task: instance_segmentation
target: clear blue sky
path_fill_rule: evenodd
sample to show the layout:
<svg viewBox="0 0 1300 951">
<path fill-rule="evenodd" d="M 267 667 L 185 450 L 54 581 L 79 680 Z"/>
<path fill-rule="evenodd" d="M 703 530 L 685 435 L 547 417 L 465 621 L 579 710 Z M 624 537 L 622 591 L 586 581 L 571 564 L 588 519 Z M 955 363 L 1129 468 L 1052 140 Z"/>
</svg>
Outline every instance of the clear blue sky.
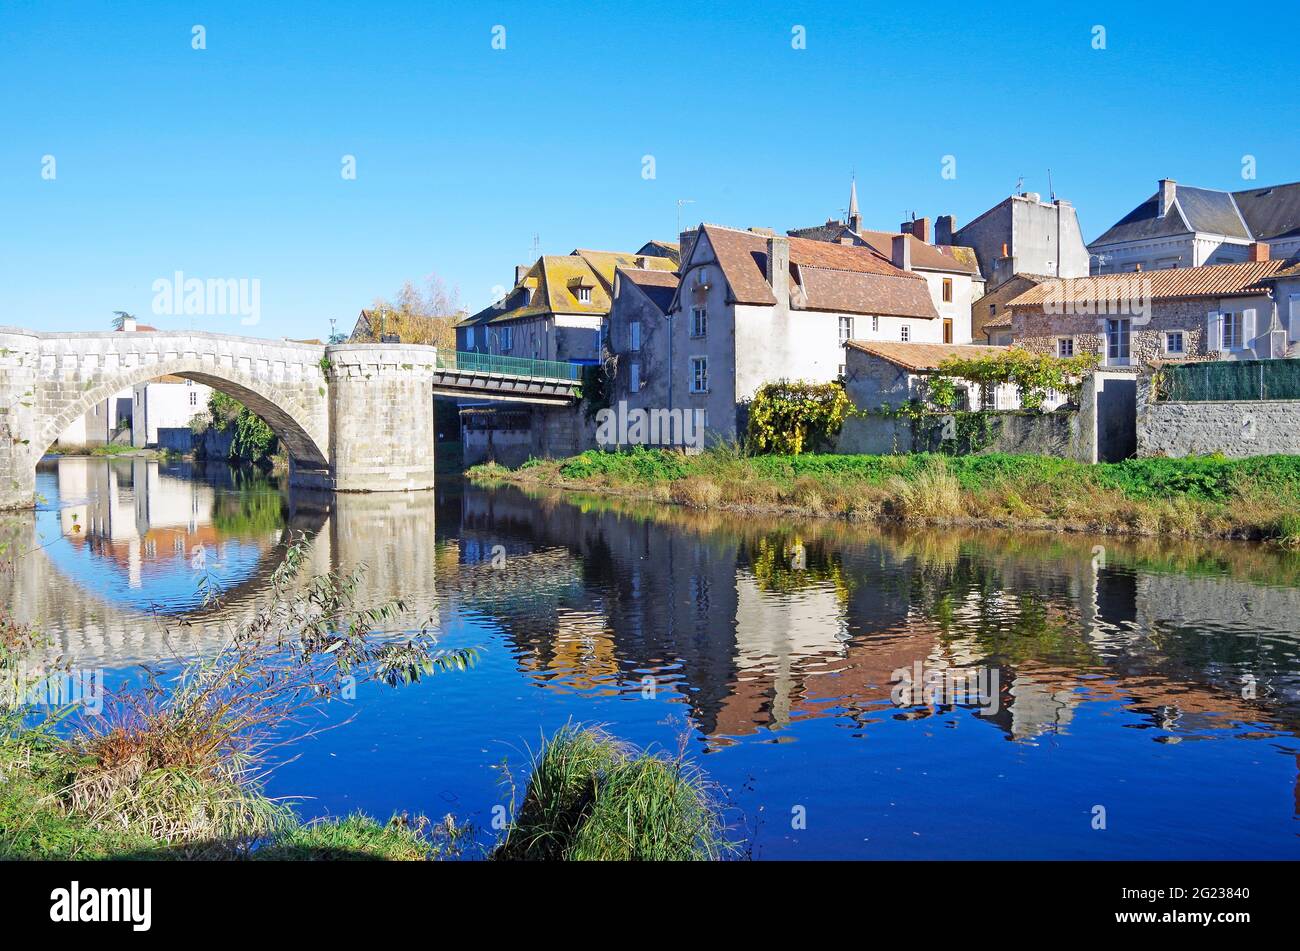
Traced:
<svg viewBox="0 0 1300 951">
<path fill-rule="evenodd" d="M 842 211 L 852 170 L 869 226 L 893 229 L 909 211 L 968 220 L 1011 192 L 1023 173 L 1026 189 L 1047 193 L 1050 166 L 1057 194 L 1075 202 L 1089 240 L 1153 191 L 1159 177 L 1223 189 L 1242 188 L 1242 156 L 1255 155 L 1258 186 L 1300 179 L 1300 123 L 1294 118 L 1296 5 L 1088 4 L 1049 12 L 1035 5 L 984 4 L 744 3 L 723 8 L 676 2 L 546 5 L 534 3 L 43 3 L 0 0 L 0 324 L 68 330 L 105 328 L 113 310 L 126 309 L 159 326 L 187 326 L 188 319 L 152 315 L 152 283 L 160 277 L 255 278 L 261 281 L 262 324 L 242 332 L 235 317 L 198 317 L 197 329 L 323 338 L 333 316 L 348 330 L 360 306 L 436 271 L 476 310 L 530 253 L 535 232 L 545 254 L 578 248 L 633 249 L 649 238 L 674 238 L 677 198 L 693 199 L 682 220 L 785 229 L 814 224 Z M 206 50 L 190 48 L 194 24 L 206 27 Z M 795 24 L 806 27 L 807 49 L 790 48 Z M 492 28 L 506 26 L 506 50 L 492 50 Z M 956 156 L 956 180 L 940 176 L 944 155 Z M 356 156 L 356 181 L 339 174 L 346 154 Z M 1106 50 L 1092 49 L 1093 25 L 1106 27 Z M 641 178 L 645 154 L 655 156 L 656 179 Z M 55 179 L 41 178 L 45 155 L 55 156 Z"/>
</svg>

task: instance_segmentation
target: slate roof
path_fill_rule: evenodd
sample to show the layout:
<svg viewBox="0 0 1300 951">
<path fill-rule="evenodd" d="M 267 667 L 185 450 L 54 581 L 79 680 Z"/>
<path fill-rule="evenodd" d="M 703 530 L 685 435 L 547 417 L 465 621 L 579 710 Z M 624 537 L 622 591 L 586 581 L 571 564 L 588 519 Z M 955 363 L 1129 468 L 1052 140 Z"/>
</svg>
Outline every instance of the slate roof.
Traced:
<svg viewBox="0 0 1300 951">
<path fill-rule="evenodd" d="M 1132 296 L 1161 300 L 1207 297 L 1215 298 L 1258 294 L 1263 292 L 1262 282 L 1272 277 L 1281 269 L 1283 261 L 1269 260 L 1179 269 L 1162 269 L 1047 281 L 1032 288 L 1008 302 L 1008 308 L 1039 307 L 1051 301 L 1061 302 L 1097 300 L 1109 293 L 1113 297 L 1116 290 Z"/>
<path fill-rule="evenodd" d="M 679 283 L 679 278 L 675 273 L 658 270 L 651 270 L 643 268 L 627 268 L 619 267 L 618 274 L 624 279 L 636 285 L 655 305 L 665 315 L 669 310 Z"/>
<path fill-rule="evenodd" d="M 921 372 L 937 370 L 944 361 L 951 358 L 973 359 L 1007 352 L 1011 347 L 967 344 L 961 345 L 847 340 L 845 346 L 883 359 L 905 370 Z"/>
<path fill-rule="evenodd" d="M 1163 218 L 1158 217 L 1158 193 L 1153 195 L 1092 242 L 1088 247 L 1198 232 L 1248 240 L 1266 241 L 1300 235 L 1300 182 L 1230 193 L 1176 184 L 1174 204 Z"/>
<path fill-rule="evenodd" d="M 836 311 L 846 313 L 914 317 L 935 320 L 938 316 L 923 276 L 898 269 L 871 246 L 849 246 L 788 236 L 791 268 L 791 305 L 797 309 Z M 730 299 L 735 303 L 773 306 L 777 302 L 767 279 L 767 235 L 707 224 L 700 226 L 717 259 L 730 290 Z"/>
</svg>

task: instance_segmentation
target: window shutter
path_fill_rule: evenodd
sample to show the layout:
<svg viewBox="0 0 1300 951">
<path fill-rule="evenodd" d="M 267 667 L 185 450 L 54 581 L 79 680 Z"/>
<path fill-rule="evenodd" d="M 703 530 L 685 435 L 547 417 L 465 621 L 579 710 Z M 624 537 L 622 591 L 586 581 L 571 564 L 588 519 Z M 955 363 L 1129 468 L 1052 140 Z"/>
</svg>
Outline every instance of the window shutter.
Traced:
<svg viewBox="0 0 1300 951">
<path fill-rule="evenodd" d="M 1242 318 L 1242 345 L 1243 349 L 1253 349 L 1257 323 L 1256 316 L 1257 312 L 1255 308 L 1243 309 Z"/>
<path fill-rule="evenodd" d="M 1288 319 L 1289 337 L 1291 341 L 1300 341 L 1300 294 L 1292 294 L 1289 298 L 1289 315 Z"/>
<path fill-rule="evenodd" d="M 1210 311 L 1207 316 L 1205 334 L 1205 349 L 1207 354 L 1220 354 L 1222 346 L 1222 319 L 1220 311 Z"/>
</svg>

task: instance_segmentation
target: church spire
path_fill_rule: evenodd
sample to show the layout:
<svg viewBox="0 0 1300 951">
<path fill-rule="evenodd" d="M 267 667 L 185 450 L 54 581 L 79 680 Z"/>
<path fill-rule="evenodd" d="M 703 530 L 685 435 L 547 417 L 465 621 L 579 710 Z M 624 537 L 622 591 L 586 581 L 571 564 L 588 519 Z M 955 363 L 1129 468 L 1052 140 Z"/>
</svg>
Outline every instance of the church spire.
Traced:
<svg viewBox="0 0 1300 951">
<path fill-rule="evenodd" d="M 851 190 L 847 216 L 847 224 L 850 229 L 854 231 L 861 231 L 861 219 L 859 211 L 856 190 L 856 181 L 854 176 L 851 180 Z"/>
</svg>

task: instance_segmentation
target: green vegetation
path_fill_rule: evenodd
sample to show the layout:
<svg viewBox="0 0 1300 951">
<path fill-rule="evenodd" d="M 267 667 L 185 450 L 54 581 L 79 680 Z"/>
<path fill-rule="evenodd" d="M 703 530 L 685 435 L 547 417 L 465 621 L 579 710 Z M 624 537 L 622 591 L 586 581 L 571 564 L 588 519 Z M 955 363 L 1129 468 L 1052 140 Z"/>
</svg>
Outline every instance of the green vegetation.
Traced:
<svg viewBox="0 0 1300 951">
<path fill-rule="evenodd" d="M 724 840 L 720 813 L 701 774 L 680 759 L 639 752 L 596 728 L 567 726 L 549 740 L 535 759 L 522 806 L 493 857 L 502 860 L 637 860 L 660 861 L 709 860 L 725 857 L 733 847 Z"/>
<path fill-rule="evenodd" d="M 209 430 L 222 433 L 229 432 L 233 433 L 229 453 L 229 461 L 246 464 L 268 465 L 279 450 L 279 442 L 270 426 L 260 417 L 234 398 L 215 390 L 210 396 L 207 415 L 197 414 L 191 422 L 191 430 L 199 435 Z"/>
<path fill-rule="evenodd" d="M 979 384 L 984 389 L 1010 384 L 1017 388 L 1024 409 L 1038 409 L 1050 391 L 1065 394 L 1069 399 L 1077 400 L 1084 379 L 1098 364 L 1099 356 L 1092 352 L 1068 358 L 1062 358 L 1012 347 L 1008 350 L 991 355 L 971 359 L 949 358 L 940 363 L 938 376 L 930 382 L 930 401 L 939 408 L 953 408 L 956 404 L 956 394 L 952 379 L 960 379 Z"/>
<path fill-rule="evenodd" d="M 562 461 L 531 460 L 513 471 L 491 464 L 471 468 L 470 478 L 631 495 L 696 507 L 919 523 L 966 524 L 1110 533 L 1300 539 L 1300 456 L 1268 456 L 1233 460 L 1216 456 L 1181 459 L 1135 459 L 1117 463 L 1088 465 L 1054 457 L 996 454 L 960 456 L 929 454 L 872 456 L 820 454 L 745 456 L 730 446 L 691 455 L 640 447 L 619 453 L 592 451 Z"/>
<path fill-rule="evenodd" d="M 755 454 L 768 453 L 797 454 L 804 452 L 830 449 L 844 422 L 854 409 L 842 382 L 819 383 L 779 381 L 765 384 L 759 388 L 749 407 L 746 441 L 746 447 Z"/>
</svg>

